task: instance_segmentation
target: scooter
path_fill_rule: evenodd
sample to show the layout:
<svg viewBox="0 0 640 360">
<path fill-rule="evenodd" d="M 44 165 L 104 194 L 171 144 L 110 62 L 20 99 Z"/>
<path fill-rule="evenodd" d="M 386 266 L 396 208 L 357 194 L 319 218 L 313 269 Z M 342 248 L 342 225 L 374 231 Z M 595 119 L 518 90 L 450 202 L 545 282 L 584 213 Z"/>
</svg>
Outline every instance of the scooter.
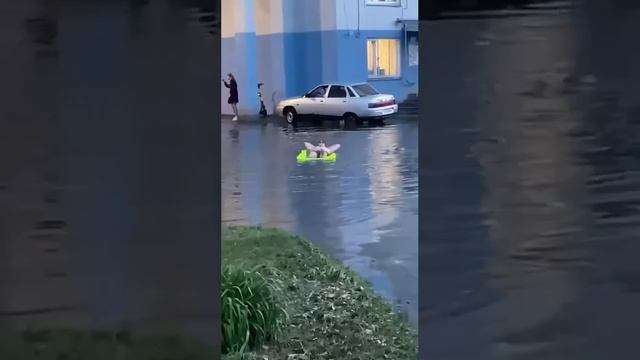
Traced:
<svg viewBox="0 0 640 360">
<path fill-rule="evenodd" d="M 263 100 L 261 92 L 261 87 L 265 84 L 261 83 L 259 83 L 257 84 L 258 90 L 258 97 L 260 102 L 260 106 L 259 115 L 262 117 L 266 117 L 267 115 L 267 111 L 265 106 Z"/>
</svg>

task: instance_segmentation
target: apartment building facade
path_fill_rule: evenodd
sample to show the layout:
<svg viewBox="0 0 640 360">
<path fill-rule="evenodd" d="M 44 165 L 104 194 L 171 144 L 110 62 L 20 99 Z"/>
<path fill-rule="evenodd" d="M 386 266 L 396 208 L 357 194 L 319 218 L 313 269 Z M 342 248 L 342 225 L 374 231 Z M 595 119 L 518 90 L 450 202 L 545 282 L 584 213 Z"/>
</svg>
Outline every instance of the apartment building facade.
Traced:
<svg viewBox="0 0 640 360">
<path fill-rule="evenodd" d="M 369 82 L 381 92 L 393 94 L 400 101 L 418 92 L 418 0 L 222 0 L 221 5 L 221 70 L 222 74 L 233 73 L 238 83 L 239 93 L 239 110 L 241 114 L 255 114 L 258 110 L 257 83 L 264 83 L 262 93 L 268 112 L 272 113 L 278 101 L 289 97 L 302 95 L 311 88 L 321 83 L 334 82 Z M 223 114 L 231 114 L 231 109 L 227 102 L 228 92 L 223 88 L 221 99 Z"/>
</svg>

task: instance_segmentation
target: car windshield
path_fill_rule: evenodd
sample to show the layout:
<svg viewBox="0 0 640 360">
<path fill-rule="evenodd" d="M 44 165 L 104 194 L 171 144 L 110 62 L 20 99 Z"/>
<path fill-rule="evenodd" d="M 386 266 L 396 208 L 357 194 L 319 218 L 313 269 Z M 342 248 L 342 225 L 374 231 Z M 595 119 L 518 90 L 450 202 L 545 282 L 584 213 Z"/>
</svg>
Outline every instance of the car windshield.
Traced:
<svg viewBox="0 0 640 360">
<path fill-rule="evenodd" d="M 356 85 L 352 86 L 353 89 L 360 97 L 377 95 L 379 94 L 374 88 L 367 84 L 358 84 L 360 85 Z"/>
</svg>

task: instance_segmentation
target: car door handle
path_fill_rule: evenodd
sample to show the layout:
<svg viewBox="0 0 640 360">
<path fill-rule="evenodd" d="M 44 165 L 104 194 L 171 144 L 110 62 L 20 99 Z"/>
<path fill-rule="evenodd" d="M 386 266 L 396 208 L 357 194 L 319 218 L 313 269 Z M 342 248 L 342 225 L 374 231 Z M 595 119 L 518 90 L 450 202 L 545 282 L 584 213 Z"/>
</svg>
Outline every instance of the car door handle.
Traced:
<svg viewBox="0 0 640 360">
<path fill-rule="evenodd" d="M 341 102 L 345 103 L 348 101 L 344 100 Z"/>
<path fill-rule="evenodd" d="M 322 100 L 320 100 L 320 102 L 325 102 Z"/>
</svg>

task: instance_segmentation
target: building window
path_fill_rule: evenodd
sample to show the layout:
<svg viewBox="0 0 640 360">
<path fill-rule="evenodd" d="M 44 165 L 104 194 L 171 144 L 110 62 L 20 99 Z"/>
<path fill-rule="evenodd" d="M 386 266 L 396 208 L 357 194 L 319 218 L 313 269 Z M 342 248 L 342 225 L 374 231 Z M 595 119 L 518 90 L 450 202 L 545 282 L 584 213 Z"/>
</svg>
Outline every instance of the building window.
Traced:
<svg viewBox="0 0 640 360">
<path fill-rule="evenodd" d="M 370 79 L 396 78 L 400 77 L 400 39 L 367 39 L 368 75 Z"/>
<path fill-rule="evenodd" d="M 409 40 L 407 45 L 408 59 L 408 66 L 418 66 L 419 64 L 419 53 L 418 38 L 417 33 L 413 36 L 409 36 Z"/>
<path fill-rule="evenodd" d="M 368 5 L 388 6 L 400 6 L 401 0 L 365 0 L 365 4 Z"/>
</svg>

